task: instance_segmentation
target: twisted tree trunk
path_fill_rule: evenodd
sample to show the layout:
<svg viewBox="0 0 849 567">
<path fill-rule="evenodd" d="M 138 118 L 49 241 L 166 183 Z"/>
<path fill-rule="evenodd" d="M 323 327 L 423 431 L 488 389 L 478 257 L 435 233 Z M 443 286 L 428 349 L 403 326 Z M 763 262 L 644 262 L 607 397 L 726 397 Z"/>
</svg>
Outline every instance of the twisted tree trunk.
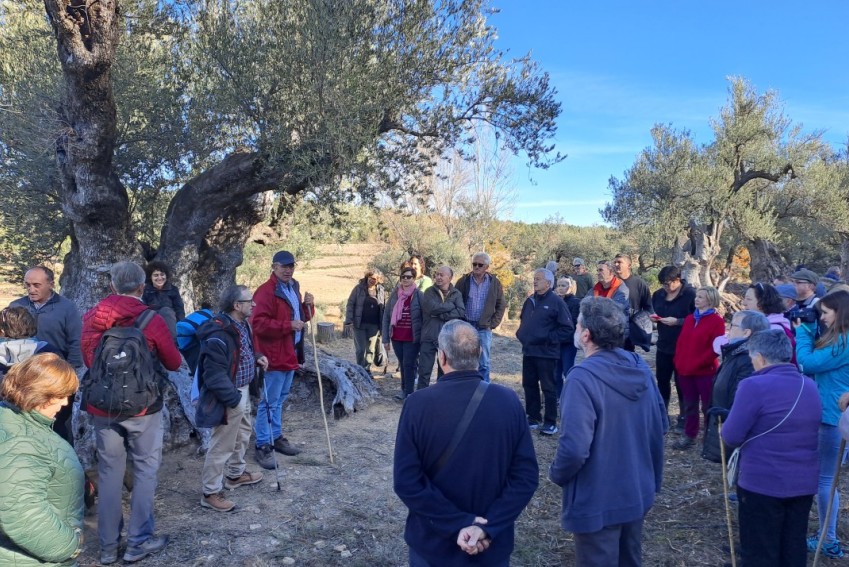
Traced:
<svg viewBox="0 0 849 567">
<path fill-rule="evenodd" d="M 789 272 L 789 265 L 776 246 L 771 242 L 764 239 L 756 238 L 751 241 L 748 249 L 750 257 L 750 279 L 754 282 L 772 282 L 775 277 Z"/>
</svg>

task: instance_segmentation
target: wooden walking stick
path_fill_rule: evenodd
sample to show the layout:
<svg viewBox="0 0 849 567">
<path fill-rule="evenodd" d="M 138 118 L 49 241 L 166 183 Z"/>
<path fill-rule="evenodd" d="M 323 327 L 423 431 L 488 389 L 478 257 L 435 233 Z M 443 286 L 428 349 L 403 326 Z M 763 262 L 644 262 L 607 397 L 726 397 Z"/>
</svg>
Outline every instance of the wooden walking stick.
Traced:
<svg viewBox="0 0 849 567">
<path fill-rule="evenodd" d="M 728 496 L 728 491 L 725 446 L 721 436 L 722 422 L 721 416 L 717 415 L 718 431 L 720 450 L 722 473 L 722 480 L 724 500 L 726 515 L 726 520 L 728 532 L 732 567 L 736 567 L 736 557 L 734 545 L 734 536 L 732 526 L 732 520 Z"/>
<path fill-rule="evenodd" d="M 311 339 L 312 340 L 314 355 L 314 361 L 318 380 L 320 395 L 320 399 L 322 414 L 327 441 L 329 454 L 331 464 L 334 464 L 334 459 L 329 430 L 324 403 L 323 392 L 323 386 L 320 372 L 315 333 L 315 327 L 310 320 L 309 324 Z"/>
<path fill-rule="evenodd" d="M 829 499 L 824 520 L 825 525 L 820 525 L 820 534 L 813 562 L 813 567 L 817 566 L 821 551 L 827 532 L 827 527 L 830 522 L 830 517 L 833 505 L 835 493 L 838 485 L 841 468 L 841 462 L 847 443 L 845 439 L 842 439 L 839 447 L 836 467 L 832 484 L 831 486 Z"/>
</svg>

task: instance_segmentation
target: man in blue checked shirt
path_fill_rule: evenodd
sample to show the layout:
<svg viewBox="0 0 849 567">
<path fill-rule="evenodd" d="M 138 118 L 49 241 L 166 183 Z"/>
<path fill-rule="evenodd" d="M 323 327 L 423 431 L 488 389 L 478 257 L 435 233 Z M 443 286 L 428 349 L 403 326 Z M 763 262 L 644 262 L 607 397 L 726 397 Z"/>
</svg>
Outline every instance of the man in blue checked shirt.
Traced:
<svg viewBox="0 0 849 567">
<path fill-rule="evenodd" d="M 485 381 L 490 382 L 490 355 L 492 339 L 492 330 L 499 326 L 503 318 L 506 308 L 502 285 L 498 278 L 488 272 L 491 262 L 490 256 L 484 252 L 478 252 L 472 258 L 472 271 L 464 275 L 457 281 L 456 288 L 461 292 L 466 310 L 465 318 L 478 332 L 481 345 L 481 352 L 479 364 L 479 370 Z"/>
</svg>

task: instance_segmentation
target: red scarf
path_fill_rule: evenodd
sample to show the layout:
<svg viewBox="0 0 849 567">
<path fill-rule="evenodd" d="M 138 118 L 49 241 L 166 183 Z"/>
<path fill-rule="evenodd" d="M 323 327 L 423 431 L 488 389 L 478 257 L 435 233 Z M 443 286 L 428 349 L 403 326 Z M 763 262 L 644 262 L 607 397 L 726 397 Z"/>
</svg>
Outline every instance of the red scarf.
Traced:
<svg viewBox="0 0 849 567">
<path fill-rule="evenodd" d="M 606 289 L 603 286 L 601 282 L 596 283 L 593 289 L 593 295 L 597 297 L 598 296 L 609 298 L 612 298 L 616 292 L 618 288 L 623 282 L 617 276 L 613 276 L 610 287 Z"/>
</svg>

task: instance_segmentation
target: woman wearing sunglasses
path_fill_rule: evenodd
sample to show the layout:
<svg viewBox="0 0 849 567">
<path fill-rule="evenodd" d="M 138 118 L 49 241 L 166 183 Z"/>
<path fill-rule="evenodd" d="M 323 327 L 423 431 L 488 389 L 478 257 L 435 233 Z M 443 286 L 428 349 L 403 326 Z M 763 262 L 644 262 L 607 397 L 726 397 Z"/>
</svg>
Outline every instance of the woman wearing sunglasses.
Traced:
<svg viewBox="0 0 849 567">
<path fill-rule="evenodd" d="M 399 276 L 399 284 L 391 294 L 383 316 L 382 335 L 386 350 L 394 349 L 401 372 L 402 390 L 395 398 L 403 400 L 414 391 L 417 372 L 417 362 L 420 343 L 422 323 L 421 302 L 423 293 L 416 287 L 416 270 L 406 263 L 401 269 Z"/>
</svg>

